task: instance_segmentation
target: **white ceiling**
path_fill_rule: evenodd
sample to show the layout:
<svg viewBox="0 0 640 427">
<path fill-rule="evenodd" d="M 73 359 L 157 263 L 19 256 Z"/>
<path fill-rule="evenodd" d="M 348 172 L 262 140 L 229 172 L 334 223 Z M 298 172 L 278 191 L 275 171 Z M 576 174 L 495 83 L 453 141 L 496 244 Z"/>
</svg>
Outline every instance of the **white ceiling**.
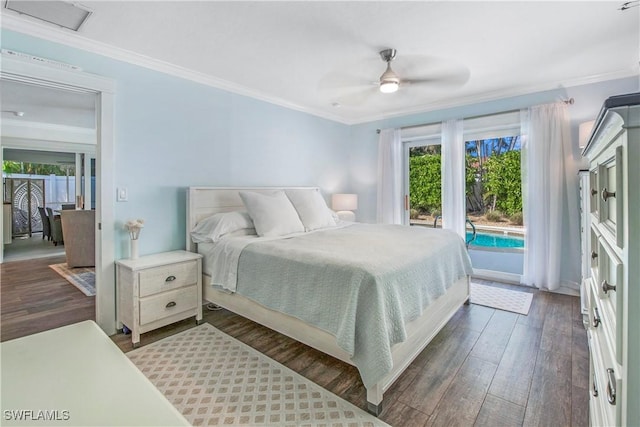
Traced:
<svg viewBox="0 0 640 427">
<path fill-rule="evenodd" d="M 246 2 L 194 1 L 83 1 L 94 13 L 77 34 L 45 24 L 31 25 L 41 33 L 46 30 L 52 39 L 152 66 L 230 90 L 346 123 L 354 123 L 419 111 L 424 111 L 578 84 L 638 75 L 640 48 L 640 7 L 619 11 L 622 1 L 468 2 L 451 1 L 323 2 L 318 1 Z M 396 94 L 380 94 L 374 84 L 386 67 L 377 52 L 388 47 L 397 49 L 398 55 L 392 66 L 401 78 L 436 78 L 435 82 L 422 85 L 404 85 Z M 3 27 L 23 29 L 15 22 L 27 20 L 3 9 Z M 450 82 L 451 75 L 464 78 Z"/>
</svg>

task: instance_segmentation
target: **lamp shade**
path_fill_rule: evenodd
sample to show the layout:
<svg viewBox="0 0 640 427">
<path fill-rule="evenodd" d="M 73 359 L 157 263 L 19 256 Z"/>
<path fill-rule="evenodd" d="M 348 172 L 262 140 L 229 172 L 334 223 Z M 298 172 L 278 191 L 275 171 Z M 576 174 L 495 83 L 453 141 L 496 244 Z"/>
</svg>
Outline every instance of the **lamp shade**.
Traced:
<svg viewBox="0 0 640 427">
<path fill-rule="evenodd" d="M 351 211 L 357 209 L 357 194 L 334 194 L 332 197 L 332 206 L 333 210 L 338 211 Z"/>
</svg>

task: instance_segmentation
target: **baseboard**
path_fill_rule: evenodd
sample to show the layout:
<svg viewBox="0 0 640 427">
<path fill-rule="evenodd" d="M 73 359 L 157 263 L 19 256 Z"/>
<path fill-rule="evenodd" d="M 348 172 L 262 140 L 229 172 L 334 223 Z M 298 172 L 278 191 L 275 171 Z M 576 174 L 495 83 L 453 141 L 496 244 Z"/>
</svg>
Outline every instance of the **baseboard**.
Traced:
<svg viewBox="0 0 640 427">
<path fill-rule="evenodd" d="M 517 274 L 488 270 L 474 268 L 472 278 L 475 278 L 484 280 L 488 280 L 517 285 L 522 285 L 521 280 L 521 275 Z M 545 291 L 573 296 L 580 296 L 580 285 L 572 282 L 563 282 L 558 289 L 553 290 L 543 289 Z"/>
<path fill-rule="evenodd" d="M 521 276 L 518 274 L 502 272 L 490 270 L 478 269 L 474 268 L 473 271 L 472 278 L 476 278 L 486 280 L 492 280 L 501 282 L 506 283 L 520 285 L 521 283 Z"/>
</svg>

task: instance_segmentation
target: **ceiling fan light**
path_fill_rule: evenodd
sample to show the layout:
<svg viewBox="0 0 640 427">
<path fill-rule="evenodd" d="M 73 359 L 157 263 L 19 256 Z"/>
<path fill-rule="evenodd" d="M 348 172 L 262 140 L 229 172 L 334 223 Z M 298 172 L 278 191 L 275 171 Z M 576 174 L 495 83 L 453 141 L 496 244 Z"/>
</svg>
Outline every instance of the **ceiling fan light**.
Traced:
<svg viewBox="0 0 640 427">
<path fill-rule="evenodd" d="M 397 91 L 399 86 L 399 85 L 398 81 L 390 80 L 386 80 L 388 81 L 381 81 L 380 84 L 379 88 L 380 92 L 385 93 L 393 93 Z"/>
<path fill-rule="evenodd" d="M 380 84 L 379 88 L 382 93 L 395 93 L 398 89 L 400 80 L 393 70 L 392 70 L 389 62 L 387 62 L 387 68 L 380 78 Z"/>
</svg>

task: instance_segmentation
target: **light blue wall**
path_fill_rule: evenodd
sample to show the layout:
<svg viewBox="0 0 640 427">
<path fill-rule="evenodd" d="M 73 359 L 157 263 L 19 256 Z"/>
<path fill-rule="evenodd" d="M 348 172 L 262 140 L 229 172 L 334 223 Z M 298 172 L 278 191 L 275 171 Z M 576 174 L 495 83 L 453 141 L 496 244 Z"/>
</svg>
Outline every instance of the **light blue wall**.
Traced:
<svg viewBox="0 0 640 427">
<path fill-rule="evenodd" d="M 129 218 L 143 218 L 147 221 L 140 240 L 140 254 L 184 248 L 186 212 L 185 205 L 185 189 L 189 186 L 287 185 L 320 186 L 327 197 L 331 193 L 348 189 L 348 126 L 327 120 L 101 56 L 17 33 L 2 30 L 2 47 L 81 66 L 84 71 L 113 79 L 116 83 L 115 128 L 115 161 L 113 165 L 116 187 L 128 187 L 129 202 L 116 203 L 116 259 L 128 256 L 127 236 L 120 227 Z"/>
</svg>

